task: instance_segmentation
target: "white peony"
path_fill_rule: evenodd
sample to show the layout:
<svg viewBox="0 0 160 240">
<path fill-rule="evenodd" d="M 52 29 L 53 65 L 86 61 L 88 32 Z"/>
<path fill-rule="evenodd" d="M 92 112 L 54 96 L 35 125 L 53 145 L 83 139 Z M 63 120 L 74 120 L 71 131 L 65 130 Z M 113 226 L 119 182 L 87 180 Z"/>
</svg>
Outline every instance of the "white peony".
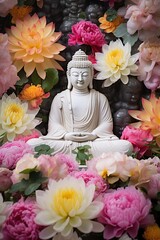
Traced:
<svg viewBox="0 0 160 240">
<path fill-rule="evenodd" d="M 77 179 L 68 175 L 66 178 L 62 179 L 57 182 L 53 180 L 49 180 L 48 190 L 44 191 L 40 190 L 36 191 L 36 199 L 39 209 L 35 221 L 37 224 L 47 226 L 47 227 L 40 232 L 40 239 L 48 239 L 55 236 L 58 232 L 64 237 L 68 237 L 73 234 L 73 228 L 76 228 L 80 231 L 84 233 L 97 232 L 101 232 L 105 229 L 102 224 L 92 220 L 96 218 L 102 209 L 103 207 L 103 203 L 97 200 L 93 200 L 94 196 L 95 189 L 95 185 L 93 184 L 86 186 L 83 179 Z"/>
<path fill-rule="evenodd" d="M 138 70 L 138 66 L 135 64 L 139 57 L 138 53 L 131 56 L 131 45 L 127 42 L 124 46 L 120 39 L 119 39 L 114 42 L 115 41 L 111 41 L 109 45 L 105 44 L 102 48 L 102 53 L 95 53 L 96 63 L 95 65 L 94 63 L 94 68 L 100 73 L 97 73 L 96 78 L 98 80 L 105 80 L 103 84 L 104 87 L 107 87 L 118 81 L 120 79 L 125 84 L 127 84 L 129 79 L 128 80 L 128 75 L 137 75 Z"/>
<path fill-rule="evenodd" d="M 28 107 L 28 103 L 26 102 L 22 102 L 14 93 L 10 95 L 4 94 L 1 100 L 0 101 L 0 135 L 5 134 L 8 141 L 12 141 L 17 135 L 26 133 L 34 129 L 40 122 L 37 118 L 36 120 L 35 117 L 40 109 L 33 110 L 29 110 Z"/>
</svg>

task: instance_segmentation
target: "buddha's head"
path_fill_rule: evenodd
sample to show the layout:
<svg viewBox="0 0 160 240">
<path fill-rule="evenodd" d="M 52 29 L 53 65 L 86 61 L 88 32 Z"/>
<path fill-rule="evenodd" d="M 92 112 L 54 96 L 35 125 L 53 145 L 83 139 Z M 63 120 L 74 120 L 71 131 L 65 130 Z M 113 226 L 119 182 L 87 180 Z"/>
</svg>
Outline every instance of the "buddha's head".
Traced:
<svg viewBox="0 0 160 240">
<path fill-rule="evenodd" d="M 67 70 L 68 85 L 67 88 L 70 89 L 75 86 L 76 87 L 80 89 L 83 89 L 87 87 L 91 89 L 93 88 L 93 83 L 92 85 L 94 70 L 93 72 L 93 67 L 92 62 L 88 60 L 88 57 L 83 50 L 78 50 L 73 56 L 71 61 L 68 63 Z"/>
</svg>

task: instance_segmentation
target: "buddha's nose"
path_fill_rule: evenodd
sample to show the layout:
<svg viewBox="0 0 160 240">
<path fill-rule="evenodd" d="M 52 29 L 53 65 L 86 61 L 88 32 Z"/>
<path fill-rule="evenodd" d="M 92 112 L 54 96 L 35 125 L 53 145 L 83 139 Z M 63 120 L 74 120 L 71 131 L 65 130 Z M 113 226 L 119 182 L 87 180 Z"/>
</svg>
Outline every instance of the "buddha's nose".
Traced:
<svg viewBox="0 0 160 240">
<path fill-rule="evenodd" d="M 83 78 L 82 77 L 82 74 L 79 74 L 78 79 L 80 82 Z"/>
</svg>

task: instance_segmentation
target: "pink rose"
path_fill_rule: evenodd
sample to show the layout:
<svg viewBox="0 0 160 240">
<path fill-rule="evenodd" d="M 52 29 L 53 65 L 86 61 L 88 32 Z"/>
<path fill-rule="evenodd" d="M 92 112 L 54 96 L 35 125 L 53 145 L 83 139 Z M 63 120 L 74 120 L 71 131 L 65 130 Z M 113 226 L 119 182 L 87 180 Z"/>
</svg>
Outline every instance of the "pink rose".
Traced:
<svg viewBox="0 0 160 240">
<path fill-rule="evenodd" d="M 23 141 L 22 141 L 18 140 L 20 141 L 7 142 L 0 147 L 0 166 L 3 167 L 11 169 L 14 169 L 16 165 L 16 164 L 20 159 L 21 158 L 27 153 L 31 153 L 33 152 L 32 148 L 28 144 Z"/>
<path fill-rule="evenodd" d="M 0 0 L 0 16 L 4 17 L 8 14 L 9 10 L 13 8 L 18 2 L 17 0 Z"/>
<path fill-rule="evenodd" d="M 26 142 L 30 139 L 35 138 L 39 138 L 41 136 L 41 132 L 36 129 L 34 130 L 33 130 L 31 134 L 27 135 L 17 135 L 15 139 L 16 140 L 22 140 L 22 141 Z"/>
<path fill-rule="evenodd" d="M 97 51 L 98 53 L 101 49 L 102 45 L 106 43 L 104 36 L 101 31 L 97 25 L 89 21 L 85 21 L 83 20 L 73 25 L 72 26 L 72 34 L 69 34 L 68 44 L 71 45 L 83 45 L 83 44 L 91 46 L 93 51 L 95 52 Z"/>
<path fill-rule="evenodd" d="M 17 70 L 15 66 L 13 65 L 12 64 L 11 58 L 10 54 L 8 50 L 8 38 L 7 34 L 4 34 L 0 33 L 0 96 L 7 91 L 10 87 L 14 87 L 15 84 L 19 78 L 17 75 Z M 1 5 L 1 0 L 0 2 L 0 7 Z M 1 6 L 0 8 L 1 10 Z"/>
<path fill-rule="evenodd" d="M 150 198 L 157 198 L 157 193 L 160 192 L 160 174 L 154 174 L 156 175 L 152 175 L 148 184 L 147 188 L 147 192 Z"/>
<path fill-rule="evenodd" d="M 118 238 L 122 236 L 123 233 L 127 233 L 130 237 L 134 238 L 137 236 L 138 232 L 140 226 L 144 226 L 149 224 L 153 224 L 154 222 L 153 216 L 149 214 L 151 207 L 151 202 L 150 200 L 145 198 L 144 194 L 139 190 L 131 186 L 132 187 L 120 188 L 112 192 L 106 193 L 104 197 L 104 207 L 102 211 L 100 218 L 99 216 L 99 221 L 105 225 L 104 235 L 104 239 L 108 240 L 113 238 L 116 237 Z"/>
<path fill-rule="evenodd" d="M 126 126 L 122 133 L 121 139 L 127 140 L 132 143 L 134 150 L 138 155 L 137 157 L 140 158 L 146 153 L 149 148 L 150 147 L 146 145 L 153 140 L 153 136 L 151 134 L 149 130 L 146 130 L 146 131 L 139 128 L 135 128 L 131 126 Z"/>
<path fill-rule="evenodd" d="M 11 177 L 12 173 L 13 172 L 6 168 L 0 168 L 0 192 L 2 192 L 8 190 L 12 184 Z"/>
<path fill-rule="evenodd" d="M 3 231 L 4 239 L 7 240 L 20 240 L 18 239 L 25 240 L 38 240 L 39 238 L 39 233 L 42 228 L 35 223 L 34 219 L 36 215 L 36 204 L 33 202 L 28 200 L 24 201 L 22 199 L 12 205 L 11 209 L 11 213 L 8 217 L 3 226 Z"/>
</svg>

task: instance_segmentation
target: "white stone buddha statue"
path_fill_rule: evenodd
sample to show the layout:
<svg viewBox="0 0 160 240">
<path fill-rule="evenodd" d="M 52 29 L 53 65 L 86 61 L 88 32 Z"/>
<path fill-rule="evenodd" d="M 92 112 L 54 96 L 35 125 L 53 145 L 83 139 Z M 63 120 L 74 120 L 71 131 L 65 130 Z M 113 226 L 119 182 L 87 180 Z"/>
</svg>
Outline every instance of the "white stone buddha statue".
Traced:
<svg viewBox="0 0 160 240">
<path fill-rule="evenodd" d="M 90 145 L 92 154 L 95 158 L 105 152 L 115 152 L 132 153 L 132 144 L 125 140 L 121 140 L 113 134 L 113 123 L 109 104 L 107 98 L 101 93 L 93 89 L 92 83 L 93 79 L 93 68 L 92 63 L 88 60 L 88 56 L 82 51 L 78 50 L 74 55 L 72 59 L 68 64 L 67 69 L 68 86 L 67 89 L 56 95 L 52 103 L 49 117 L 48 130 L 48 134 L 39 138 L 29 140 L 28 143 L 33 147 L 37 146 L 41 144 L 46 144 L 53 148 L 54 148 L 54 153 L 61 152 L 68 154 L 72 154 L 72 150 L 80 146 Z"/>
</svg>

